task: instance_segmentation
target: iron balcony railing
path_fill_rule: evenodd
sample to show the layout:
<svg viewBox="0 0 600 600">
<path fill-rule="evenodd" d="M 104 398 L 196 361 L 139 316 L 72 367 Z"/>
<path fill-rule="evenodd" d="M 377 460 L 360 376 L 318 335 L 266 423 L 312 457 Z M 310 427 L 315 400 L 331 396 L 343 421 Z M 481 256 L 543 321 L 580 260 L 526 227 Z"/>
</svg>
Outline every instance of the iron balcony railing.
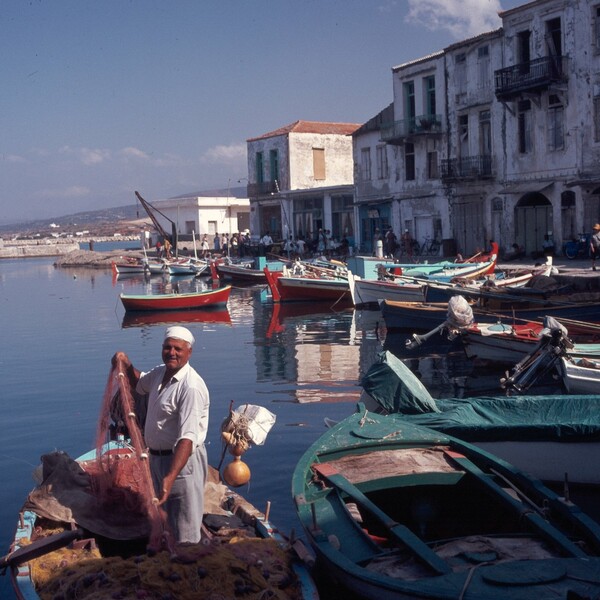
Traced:
<svg viewBox="0 0 600 600">
<path fill-rule="evenodd" d="M 247 194 L 249 198 L 278 192 L 277 183 L 276 181 L 266 181 L 268 182 L 252 183 L 247 184 Z"/>
<path fill-rule="evenodd" d="M 476 155 L 450 159 L 443 159 L 441 162 L 441 173 L 442 179 L 451 179 L 480 178 L 490 177 L 492 174 L 492 157 L 489 155 Z"/>
<path fill-rule="evenodd" d="M 495 92 L 498 99 L 510 97 L 525 91 L 540 91 L 545 89 L 553 83 L 567 80 L 568 56 L 548 56 L 495 71 Z"/>
<path fill-rule="evenodd" d="M 395 141 L 400 141 L 409 136 L 417 135 L 438 134 L 442 132 L 442 124 L 441 115 L 435 115 L 422 115 L 407 119 L 400 120 L 389 123 L 383 124 L 380 129 L 381 140 L 392 144 Z"/>
</svg>

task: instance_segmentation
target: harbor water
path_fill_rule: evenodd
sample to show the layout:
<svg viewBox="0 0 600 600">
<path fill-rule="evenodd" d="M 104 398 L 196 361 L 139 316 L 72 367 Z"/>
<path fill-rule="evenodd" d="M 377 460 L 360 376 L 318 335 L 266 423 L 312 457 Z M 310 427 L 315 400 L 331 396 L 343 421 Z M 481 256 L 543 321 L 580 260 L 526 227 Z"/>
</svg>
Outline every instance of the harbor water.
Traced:
<svg viewBox="0 0 600 600">
<path fill-rule="evenodd" d="M 156 292 L 175 286 L 184 291 L 202 284 L 198 280 L 135 276 L 115 279 L 109 271 L 80 268 L 56 268 L 51 259 L 17 259 L 0 262 L 0 298 L 5 349 L 0 358 L 3 385 L 0 448 L 0 552 L 7 553 L 21 507 L 34 484 L 31 474 L 43 454 L 58 449 L 76 457 L 94 446 L 98 416 L 110 367 L 110 359 L 116 350 L 126 351 L 136 366 L 145 370 L 159 363 L 161 344 L 166 326 L 175 322 L 191 328 L 197 340 L 190 362 L 205 379 L 211 395 L 208 447 L 209 462 L 216 466 L 221 459 L 220 425 L 233 401 L 233 407 L 248 403 L 263 406 L 276 415 L 276 422 L 263 446 L 252 447 L 243 457 L 253 473 L 249 484 L 237 490 L 262 510 L 271 502 L 271 518 L 284 533 L 299 532 L 290 492 L 292 471 L 301 454 L 325 429 L 324 419 L 340 419 L 352 412 L 360 396 L 359 380 L 383 348 L 396 349 L 436 397 L 502 393 L 498 384 L 501 373 L 474 367 L 459 349 L 441 342 L 433 344 L 425 355 L 409 357 L 403 354 L 407 333 L 388 335 L 378 311 L 358 311 L 308 303 L 275 306 L 265 301 L 262 286 L 234 288 L 226 311 L 199 311 L 126 316 L 118 294 Z M 1 577 L 0 598 L 14 598 L 8 577 Z"/>
</svg>

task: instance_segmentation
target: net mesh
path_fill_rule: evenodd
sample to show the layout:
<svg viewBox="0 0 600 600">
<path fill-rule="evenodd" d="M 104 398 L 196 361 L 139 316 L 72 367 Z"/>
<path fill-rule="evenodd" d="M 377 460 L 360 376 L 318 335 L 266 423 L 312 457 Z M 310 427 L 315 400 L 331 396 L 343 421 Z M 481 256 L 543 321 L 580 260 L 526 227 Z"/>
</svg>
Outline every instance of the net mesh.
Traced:
<svg viewBox="0 0 600 600">
<path fill-rule="evenodd" d="M 173 538 L 168 528 L 166 514 L 158 505 L 151 476 L 148 455 L 134 406 L 134 401 L 125 366 L 122 361 L 117 360 L 108 377 L 99 418 L 96 439 L 96 461 L 92 483 L 93 493 L 105 503 L 114 504 L 115 508 L 125 505 L 132 510 L 140 510 L 147 515 L 150 525 L 149 548 L 157 550 L 166 545 L 169 549 L 173 550 Z M 102 451 L 108 436 L 114 414 L 120 415 L 134 452 L 132 458 L 126 462 L 116 453 Z"/>
</svg>

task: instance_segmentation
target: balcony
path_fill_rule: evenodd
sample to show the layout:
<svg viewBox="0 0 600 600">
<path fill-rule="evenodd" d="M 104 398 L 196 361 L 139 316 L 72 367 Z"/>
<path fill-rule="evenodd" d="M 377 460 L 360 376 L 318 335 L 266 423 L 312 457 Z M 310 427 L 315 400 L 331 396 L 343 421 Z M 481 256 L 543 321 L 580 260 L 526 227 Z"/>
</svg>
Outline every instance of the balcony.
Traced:
<svg viewBox="0 0 600 600">
<path fill-rule="evenodd" d="M 511 100 L 525 92 L 538 93 L 548 89 L 554 83 L 567 81 L 568 56 L 549 56 L 495 71 L 495 94 L 499 101 Z"/>
<path fill-rule="evenodd" d="M 429 135 L 433 134 L 437 135 L 442 132 L 441 115 L 422 115 L 413 118 L 396 121 L 382 125 L 380 129 L 381 140 L 387 143 L 394 144 L 402 144 L 406 138 L 421 135 Z"/>
<path fill-rule="evenodd" d="M 276 181 L 266 181 L 268 182 L 252 183 L 247 184 L 247 194 L 249 198 L 253 198 L 264 195 L 272 194 L 278 192 L 277 185 Z"/>
<path fill-rule="evenodd" d="M 485 179 L 492 176 L 492 157 L 489 155 L 477 155 L 475 156 L 469 156 L 451 159 L 445 159 L 441 161 L 441 176 L 443 180 Z"/>
</svg>

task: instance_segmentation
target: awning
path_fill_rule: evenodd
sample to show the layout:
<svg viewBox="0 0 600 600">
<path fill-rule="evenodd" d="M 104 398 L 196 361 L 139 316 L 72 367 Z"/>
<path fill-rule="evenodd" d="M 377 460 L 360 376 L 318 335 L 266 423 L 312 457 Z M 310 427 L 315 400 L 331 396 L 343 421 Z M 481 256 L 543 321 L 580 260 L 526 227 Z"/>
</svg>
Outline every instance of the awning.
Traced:
<svg viewBox="0 0 600 600">
<path fill-rule="evenodd" d="M 511 184 L 499 191 L 499 194 L 524 194 L 536 192 L 541 192 L 554 184 L 554 181 L 527 181 Z"/>
</svg>

